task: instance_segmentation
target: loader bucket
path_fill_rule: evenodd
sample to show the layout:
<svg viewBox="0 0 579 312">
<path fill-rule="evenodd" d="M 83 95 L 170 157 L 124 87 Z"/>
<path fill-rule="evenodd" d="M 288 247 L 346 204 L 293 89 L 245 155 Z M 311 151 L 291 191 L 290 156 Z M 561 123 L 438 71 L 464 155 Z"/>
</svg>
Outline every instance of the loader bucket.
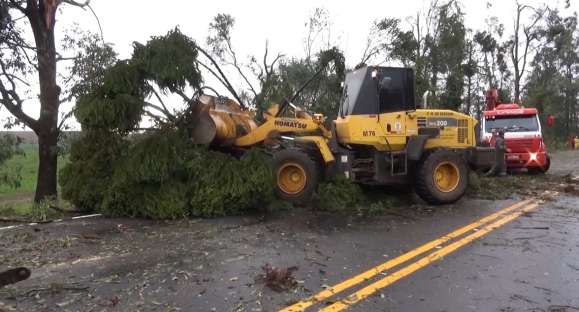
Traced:
<svg viewBox="0 0 579 312">
<path fill-rule="evenodd" d="M 202 95 L 199 99 L 197 104 L 201 106 L 199 116 L 192 129 L 191 134 L 192 140 L 197 144 L 208 144 L 222 146 L 229 146 L 238 138 L 248 133 L 257 128 L 257 125 L 254 120 L 252 113 L 244 109 L 237 103 L 233 100 L 206 95 Z"/>
<path fill-rule="evenodd" d="M 216 128 L 214 123 L 212 119 L 207 111 L 202 111 L 190 133 L 192 141 L 196 144 L 200 144 L 205 145 L 211 144 L 214 140 L 216 136 Z"/>
</svg>

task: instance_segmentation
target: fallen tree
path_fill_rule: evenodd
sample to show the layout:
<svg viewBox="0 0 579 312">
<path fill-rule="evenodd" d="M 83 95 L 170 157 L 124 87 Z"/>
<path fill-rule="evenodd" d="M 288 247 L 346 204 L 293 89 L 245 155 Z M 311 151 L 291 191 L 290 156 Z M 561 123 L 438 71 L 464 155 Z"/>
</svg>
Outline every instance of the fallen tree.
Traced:
<svg viewBox="0 0 579 312">
<path fill-rule="evenodd" d="M 266 205 L 273 198 L 271 170 L 266 156 L 256 149 L 239 158 L 209 150 L 207 146 L 197 145 L 190 139 L 190 130 L 198 114 L 196 101 L 201 92 L 202 77 L 196 62 L 198 50 L 196 43 L 176 29 L 164 36 L 152 38 L 146 45 L 136 44 L 132 59 L 118 62 L 104 73 L 103 83 L 78 99 L 75 115 L 82 126 L 83 134 L 71 147 L 70 164 L 63 168 L 60 174 L 63 198 L 70 201 L 81 210 L 96 211 L 112 216 L 146 217 L 163 219 L 193 216 L 213 216 L 237 214 Z M 186 104 L 181 111 L 169 111 L 158 93 L 179 94 Z M 146 115 L 154 121 L 154 127 L 143 133 L 138 132 L 140 123 Z M 152 103 L 147 100 L 153 96 L 159 103 Z"/>
</svg>

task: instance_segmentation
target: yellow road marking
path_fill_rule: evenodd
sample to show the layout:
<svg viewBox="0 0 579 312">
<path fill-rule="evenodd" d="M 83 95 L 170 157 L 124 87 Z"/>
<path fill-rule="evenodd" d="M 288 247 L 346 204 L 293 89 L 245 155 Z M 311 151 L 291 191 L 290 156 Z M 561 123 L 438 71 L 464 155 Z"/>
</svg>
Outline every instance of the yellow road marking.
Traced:
<svg viewBox="0 0 579 312">
<path fill-rule="evenodd" d="M 513 212 L 473 233 L 441 249 L 436 251 L 405 267 L 393 273 L 378 281 L 363 288 L 346 298 L 320 310 L 320 312 L 341 311 L 373 294 L 383 288 L 384 288 L 424 267 L 425 267 L 464 246 L 496 229 L 512 221 L 520 216 L 524 213 L 532 210 L 538 207 L 538 203 L 533 203 L 520 210 Z"/>
<path fill-rule="evenodd" d="M 499 211 L 483 218 L 475 222 L 460 228 L 439 238 L 424 244 L 415 249 L 370 269 L 349 279 L 339 283 L 316 294 L 281 310 L 278 312 L 300 312 L 321 301 L 333 296 L 342 291 L 365 281 L 387 270 L 397 266 L 413 258 L 430 250 L 481 226 L 496 219 L 505 214 L 528 204 L 531 200 L 526 200 L 514 204 Z"/>
</svg>

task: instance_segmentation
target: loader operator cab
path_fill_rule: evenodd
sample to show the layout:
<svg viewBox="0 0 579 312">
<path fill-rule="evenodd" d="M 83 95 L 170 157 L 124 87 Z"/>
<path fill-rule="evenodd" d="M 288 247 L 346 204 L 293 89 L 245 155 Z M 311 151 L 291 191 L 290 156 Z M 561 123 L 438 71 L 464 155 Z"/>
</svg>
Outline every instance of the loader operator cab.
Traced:
<svg viewBox="0 0 579 312">
<path fill-rule="evenodd" d="M 364 67 L 357 70 L 347 73 L 345 79 L 343 92 L 339 114 L 342 118 L 351 115 L 373 115 L 377 114 L 401 111 L 410 111 L 416 109 L 414 90 L 414 77 L 413 70 L 409 68 L 375 67 Z"/>
</svg>

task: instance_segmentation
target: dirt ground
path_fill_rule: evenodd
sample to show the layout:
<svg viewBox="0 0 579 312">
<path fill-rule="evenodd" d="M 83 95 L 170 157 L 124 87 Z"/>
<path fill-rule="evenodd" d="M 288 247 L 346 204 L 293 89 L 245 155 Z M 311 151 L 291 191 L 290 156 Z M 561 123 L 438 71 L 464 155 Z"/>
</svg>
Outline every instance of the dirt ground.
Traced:
<svg viewBox="0 0 579 312">
<path fill-rule="evenodd" d="M 438 207 L 425 206 L 418 201 L 397 209 L 395 213 L 373 218 L 339 217 L 305 209 L 278 212 L 274 214 L 215 219 L 162 222 L 143 220 L 92 218 L 28 226 L 0 231 L 0 270 L 24 266 L 32 270 L 29 280 L 0 289 L 0 311 L 275 311 L 471 222 L 523 199 L 538 195 L 544 187 L 559 192 L 534 211 L 518 219 L 351 307 L 352 311 L 579 311 L 579 195 L 573 178 L 579 175 L 579 152 L 567 151 L 554 154 L 549 175 L 532 177 L 524 175 L 516 178 L 521 184 L 508 191 L 508 198 L 483 199 L 473 194 L 453 205 Z M 263 275 L 265 266 L 289 268 L 294 279 L 288 282 L 288 289 L 275 290 L 267 286 Z M 319 309 L 339 299 L 333 298 L 320 303 L 311 310 Z"/>
</svg>

